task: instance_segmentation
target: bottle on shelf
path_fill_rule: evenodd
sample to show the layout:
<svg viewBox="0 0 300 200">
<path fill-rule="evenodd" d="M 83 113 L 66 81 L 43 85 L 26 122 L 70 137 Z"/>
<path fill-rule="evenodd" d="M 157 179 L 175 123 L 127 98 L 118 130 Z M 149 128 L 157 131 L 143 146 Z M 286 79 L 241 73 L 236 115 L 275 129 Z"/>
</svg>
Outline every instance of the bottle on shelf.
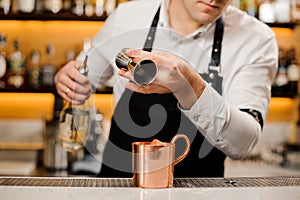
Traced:
<svg viewBox="0 0 300 200">
<path fill-rule="evenodd" d="M 75 59 L 75 53 L 74 49 L 69 49 L 68 51 L 67 49 L 66 56 L 66 63 L 67 63 Z"/>
<path fill-rule="evenodd" d="M 0 14 L 2 13 L 6 15 L 10 13 L 11 9 L 11 0 L 0 0 Z"/>
<path fill-rule="evenodd" d="M 237 8 L 246 12 L 251 16 L 252 16 L 256 17 L 257 15 L 257 0 L 232 0 L 231 3 L 231 5 Z M 119 5 L 120 1 L 120 0 L 118 2 Z M 122 0 L 121 1 L 122 3 Z"/>
<path fill-rule="evenodd" d="M 36 0 L 35 5 L 35 13 L 43 13 L 44 11 L 44 0 Z"/>
<path fill-rule="evenodd" d="M 66 55 L 65 59 L 66 58 L 65 62 L 59 67 L 61 67 L 65 66 L 68 62 L 75 60 L 75 50 L 73 49 L 68 49 L 66 52 L 65 57 Z"/>
<path fill-rule="evenodd" d="M 86 54 L 92 47 L 92 40 L 89 38 L 85 38 L 83 42 L 83 50 Z"/>
<path fill-rule="evenodd" d="M 107 15 L 110 15 L 114 10 L 116 8 L 117 2 L 116 0 L 106 0 L 104 5 L 105 7 L 105 11 Z"/>
<path fill-rule="evenodd" d="M 278 68 L 274 83 L 274 88 L 273 92 L 277 92 L 277 94 L 282 95 L 287 94 L 288 85 L 289 81 L 287 73 L 287 64 L 285 51 L 283 48 L 279 48 L 279 49 Z"/>
<path fill-rule="evenodd" d="M 295 95 L 298 94 L 298 90 L 299 74 L 299 65 L 297 61 L 296 56 L 295 48 L 291 48 L 288 52 L 288 59 L 287 74 L 289 82 L 289 89 L 291 93 Z"/>
<path fill-rule="evenodd" d="M 96 0 L 95 5 L 95 12 L 96 16 L 100 17 L 104 15 L 104 0 Z"/>
<path fill-rule="evenodd" d="M 290 8 L 290 0 L 275 0 L 277 1 L 273 2 L 275 17 L 275 21 L 279 23 L 289 23 L 291 20 L 290 13 L 291 15 Z"/>
<path fill-rule="evenodd" d="M 52 88 L 54 87 L 54 78 L 56 71 L 56 67 L 53 63 L 53 59 L 55 55 L 55 49 L 53 44 L 51 43 L 49 43 L 46 47 L 46 62 L 45 64 L 41 66 L 41 82 L 43 87 Z"/>
<path fill-rule="evenodd" d="M 14 50 L 13 51 L 8 58 L 8 62 L 7 81 L 7 87 L 10 88 L 21 88 L 24 86 L 25 66 L 25 56 L 19 49 L 19 42 L 18 40 L 14 40 L 13 45 Z"/>
<path fill-rule="evenodd" d="M 66 12 L 71 12 L 71 11 L 73 4 L 73 0 L 63 0 L 63 11 Z"/>
<path fill-rule="evenodd" d="M 248 4 L 248 0 L 240 0 L 239 3 L 239 9 L 244 10 L 242 11 L 247 11 Z"/>
<path fill-rule="evenodd" d="M 47 13 L 48 12 L 56 14 L 60 12 L 63 8 L 63 1 L 61 0 L 44 0 L 44 9 Z"/>
<path fill-rule="evenodd" d="M 41 56 L 40 52 L 36 50 L 32 50 L 30 54 L 30 56 L 28 64 L 26 66 L 26 79 L 25 79 L 27 87 L 30 88 L 35 89 L 39 89 L 41 86 L 41 79 L 40 66 Z"/>
<path fill-rule="evenodd" d="M 276 21 L 275 16 L 274 7 L 271 1 L 269 0 L 262 0 L 259 6 L 259 11 L 257 12 L 259 12 L 258 16 L 261 21 L 267 23 L 274 23 Z"/>
<path fill-rule="evenodd" d="M 72 9 L 72 13 L 78 16 L 83 16 L 84 12 L 84 0 L 74 0 L 74 5 Z"/>
<path fill-rule="evenodd" d="M 6 35 L 4 33 L 0 33 L 0 89 L 4 89 L 6 85 L 6 82 L 5 77 L 7 69 L 6 52 L 5 53 L 4 49 L 7 43 Z"/>
<path fill-rule="evenodd" d="M 36 4 L 36 0 L 17 0 L 17 4 L 18 12 L 25 13 L 33 13 L 35 10 Z"/>
<path fill-rule="evenodd" d="M 291 10 L 292 20 L 296 22 L 300 22 L 300 0 L 291 0 Z"/>
<path fill-rule="evenodd" d="M 85 16 L 90 17 L 94 15 L 95 11 L 95 5 L 94 7 L 93 3 L 94 5 L 93 0 L 86 0 L 85 3 L 84 7 L 86 8 L 84 10 Z"/>
<path fill-rule="evenodd" d="M 72 152 L 76 152 L 83 149 L 88 135 L 90 130 L 91 117 L 90 119 L 91 107 L 90 101 L 88 98 L 83 104 L 79 105 L 75 105 L 66 101 L 60 114 L 59 135 L 59 139 L 62 146 L 66 151 Z M 87 61 L 87 55 L 86 57 L 83 66 L 78 69 L 81 74 L 87 76 L 88 72 Z"/>
<path fill-rule="evenodd" d="M 257 1 L 255 0 L 247 0 L 247 10 L 246 10 L 248 14 L 254 17 L 258 16 L 257 15 Z"/>
</svg>

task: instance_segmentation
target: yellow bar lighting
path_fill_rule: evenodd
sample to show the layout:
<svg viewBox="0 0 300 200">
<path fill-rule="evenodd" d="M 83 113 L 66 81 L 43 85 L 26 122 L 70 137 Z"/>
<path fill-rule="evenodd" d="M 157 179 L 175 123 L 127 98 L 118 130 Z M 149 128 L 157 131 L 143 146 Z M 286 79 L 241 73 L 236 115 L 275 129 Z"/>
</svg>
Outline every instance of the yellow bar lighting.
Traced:
<svg viewBox="0 0 300 200">
<path fill-rule="evenodd" d="M 97 110 L 103 114 L 106 119 L 110 120 L 112 116 L 113 111 L 115 106 L 114 98 L 112 94 L 95 94 L 94 97 L 94 104 Z"/>
<path fill-rule="evenodd" d="M 292 98 L 287 98 L 276 97 L 272 98 L 271 97 L 270 106 L 270 107 L 267 118 L 267 121 L 276 122 L 293 122 L 297 121 L 298 111 L 298 105 L 297 100 Z"/>
<path fill-rule="evenodd" d="M 20 20 L 1 20 L 0 26 L 1 28 L 0 32 L 4 32 L 7 36 L 8 44 L 5 50 L 9 53 L 13 50 L 12 49 L 13 39 L 18 39 L 20 43 L 20 49 L 25 55 L 29 56 L 32 50 L 39 50 L 42 54 L 42 64 L 47 62 L 46 49 L 46 45 L 51 42 L 55 48 L 55 58 L 51 62 L 59 68 L 66 62 L 66 55 L 67 51 L 71 49 L 75 51 L 76 55 L 82 50 L 84 40 L 88 38 L 92 39 L 95 35 L 102 27 L 104 22 L 102 21 L 48 21 L 38 20 L 34 21 Z"/>
<path fill-rule="evenodd" d="M 55 98 L 53 94 L 49 93 L 0 93 L 0 118 L 11 119 L 45 119 L 46 121 L 50 121 L 53 119 L 54 107 Z"/>
</svg>

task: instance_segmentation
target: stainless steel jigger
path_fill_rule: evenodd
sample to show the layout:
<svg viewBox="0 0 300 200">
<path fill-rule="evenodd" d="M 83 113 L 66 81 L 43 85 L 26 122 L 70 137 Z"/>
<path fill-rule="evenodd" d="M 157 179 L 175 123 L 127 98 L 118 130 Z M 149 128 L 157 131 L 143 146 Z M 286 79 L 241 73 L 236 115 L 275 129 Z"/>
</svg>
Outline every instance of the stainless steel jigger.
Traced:
<svg viewBox="0 0 300 200">
<path fill-rule="evenodd" d="M 116 61 L 115 59 L 116 64 L 119 69 L 128 70 L 132 73 L 135 83 L 142 86 L 150 84 L 155 78 L 158 70 L 156 64 L 151 60 L 142 60 L 141 62 L 137 63 L 133 62 L 131 58 L 126 55 L 126 50 L 129 48 L 125 48 L 121 50 L 121 51 L 116 57 Z"/>
</svg>

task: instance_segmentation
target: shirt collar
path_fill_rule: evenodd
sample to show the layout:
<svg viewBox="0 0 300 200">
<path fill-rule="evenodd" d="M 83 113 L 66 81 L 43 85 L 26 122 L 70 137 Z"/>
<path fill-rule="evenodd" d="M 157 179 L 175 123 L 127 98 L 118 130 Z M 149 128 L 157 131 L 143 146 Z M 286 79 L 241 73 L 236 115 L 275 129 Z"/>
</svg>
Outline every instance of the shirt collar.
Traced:
<svg viewBox="0 0 300 200">
<path fill-rule="evenodd" d="M 159 26 L 163 28 L 170 28 L 169 23 L 168 11 L 169 3 L 170 0 L 162 0 L 161 7 L 159 22 Z M 195 39 L 199 37 L 208 31 L 215 23 L 215 22 L 209 24 L 201 26 L 200 28 L 196 30 L 192 33 L 186 36 L 187 38 L 191 38 Z"/>
</svg>

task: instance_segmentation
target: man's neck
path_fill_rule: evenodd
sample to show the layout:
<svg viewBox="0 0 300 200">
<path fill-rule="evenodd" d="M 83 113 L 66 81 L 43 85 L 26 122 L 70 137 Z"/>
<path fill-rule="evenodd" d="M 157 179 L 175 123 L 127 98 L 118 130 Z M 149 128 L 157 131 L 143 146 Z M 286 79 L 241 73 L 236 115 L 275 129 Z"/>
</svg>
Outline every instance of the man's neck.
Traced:
<svg viewBox="0 0 300 200">
<path fill-rule="evenodd" d="M 186 11 L 180 3 L 182 1 L 178 1 L 170 0 L 169 5 L 168 13 L 169 19 L 169 26 L 174 30 L 184 35 L 188 35 L 192 33 L 201 27 L 202 25 L 200 24 L 196 21 L 192 19 L 192 18 Z"/>
</svg>

